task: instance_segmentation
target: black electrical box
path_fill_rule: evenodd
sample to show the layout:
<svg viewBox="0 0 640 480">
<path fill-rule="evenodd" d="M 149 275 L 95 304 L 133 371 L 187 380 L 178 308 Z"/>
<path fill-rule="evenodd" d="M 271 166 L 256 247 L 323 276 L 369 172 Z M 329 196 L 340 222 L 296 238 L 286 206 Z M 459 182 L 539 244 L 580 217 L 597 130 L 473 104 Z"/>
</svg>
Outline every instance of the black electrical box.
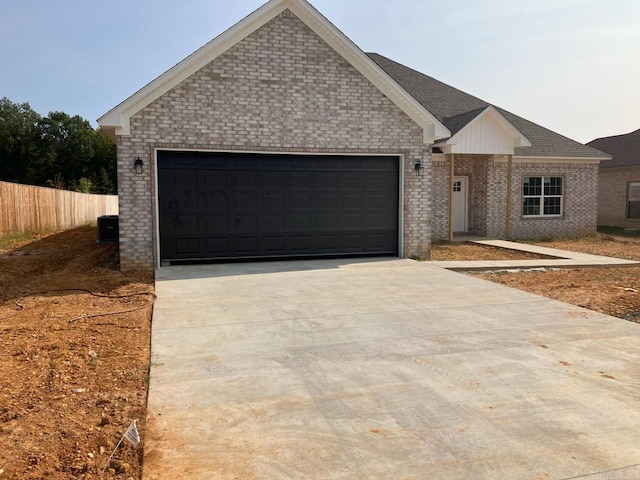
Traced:
<svg viewBox="0 0 640 480">
<path fill-rule="evenodd" d="M 98 238 L 96 242 L 98 244 L 113 244 L 119 242 L 119 215 L 106 215 L 98 217 L 97 222 Z"/>
</svg>

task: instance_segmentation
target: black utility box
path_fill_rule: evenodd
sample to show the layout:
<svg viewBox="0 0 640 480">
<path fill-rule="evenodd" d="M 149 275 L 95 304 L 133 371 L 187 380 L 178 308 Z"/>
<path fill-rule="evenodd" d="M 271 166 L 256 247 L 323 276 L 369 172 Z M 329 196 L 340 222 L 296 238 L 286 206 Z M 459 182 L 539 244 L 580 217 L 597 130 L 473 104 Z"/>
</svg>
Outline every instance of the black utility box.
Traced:
<svg viewBox="0 0 640 480">
<path fill-rule="evenodd" d="M 119 242 L 119 215 L 105 215 L 97 218 L 97 222 L 98 238 L 96 242 L 98 244 L 113 244 Z"/>
</svg>

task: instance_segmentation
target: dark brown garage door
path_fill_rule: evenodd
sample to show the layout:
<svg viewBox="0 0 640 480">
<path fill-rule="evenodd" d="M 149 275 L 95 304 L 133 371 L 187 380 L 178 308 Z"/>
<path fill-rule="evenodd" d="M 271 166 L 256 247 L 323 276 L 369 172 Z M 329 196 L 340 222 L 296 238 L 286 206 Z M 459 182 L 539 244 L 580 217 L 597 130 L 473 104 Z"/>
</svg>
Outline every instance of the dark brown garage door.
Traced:
<svg viewBox="0 0 640 480">
<path fill-rule="evenodd" d="M 162 262 L 232 259 L 354 255 L 396 255 L 398 251 L 399 162 L 397 157 L 279 155 L 159 151 L 158 156 L 159 217 L 161 256 Z"/>
</svg>

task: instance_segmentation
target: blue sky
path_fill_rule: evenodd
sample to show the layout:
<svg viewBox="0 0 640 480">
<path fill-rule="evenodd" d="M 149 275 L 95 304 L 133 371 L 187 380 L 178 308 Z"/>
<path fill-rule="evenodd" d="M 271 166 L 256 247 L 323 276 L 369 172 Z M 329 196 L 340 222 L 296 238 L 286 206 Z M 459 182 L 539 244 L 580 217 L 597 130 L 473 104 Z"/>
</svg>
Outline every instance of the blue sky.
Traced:
<svg viewBox="0 0 640 480">
<path fill-rule="evenodd" d="M 583 143 L 598 137 L 627 133 L 640 128 L 640 1 L 634 0 L 499 0 L 312 0 L 313 5 L 365 51 L 377 52 Z M 105 3 L 92 0 L 63 0 L 55 3 L 42 0 L 0 0 L 0 94 L 15 102 L 29 102 L 41 115 L 56 110 L 83 116 L 95 126 L 97 118 L 261 5 L 264 0 L 113 0 Z"/>
</svg>

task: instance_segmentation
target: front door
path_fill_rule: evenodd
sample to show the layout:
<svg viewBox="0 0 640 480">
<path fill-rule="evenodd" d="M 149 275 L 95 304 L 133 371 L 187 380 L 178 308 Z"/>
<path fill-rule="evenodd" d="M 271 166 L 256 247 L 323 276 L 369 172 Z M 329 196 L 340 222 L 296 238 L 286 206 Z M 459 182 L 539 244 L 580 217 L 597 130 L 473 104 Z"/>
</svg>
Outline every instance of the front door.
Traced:
<svg viewBox="0 0 640 480">
<path fill-rule="evenodd" d="M 454 177 L 453 188 L 454 220 L 453 229 L 454 233 L 462 233 L 467 232 L 468 226 L 468 177 Z"/>
</svg>

